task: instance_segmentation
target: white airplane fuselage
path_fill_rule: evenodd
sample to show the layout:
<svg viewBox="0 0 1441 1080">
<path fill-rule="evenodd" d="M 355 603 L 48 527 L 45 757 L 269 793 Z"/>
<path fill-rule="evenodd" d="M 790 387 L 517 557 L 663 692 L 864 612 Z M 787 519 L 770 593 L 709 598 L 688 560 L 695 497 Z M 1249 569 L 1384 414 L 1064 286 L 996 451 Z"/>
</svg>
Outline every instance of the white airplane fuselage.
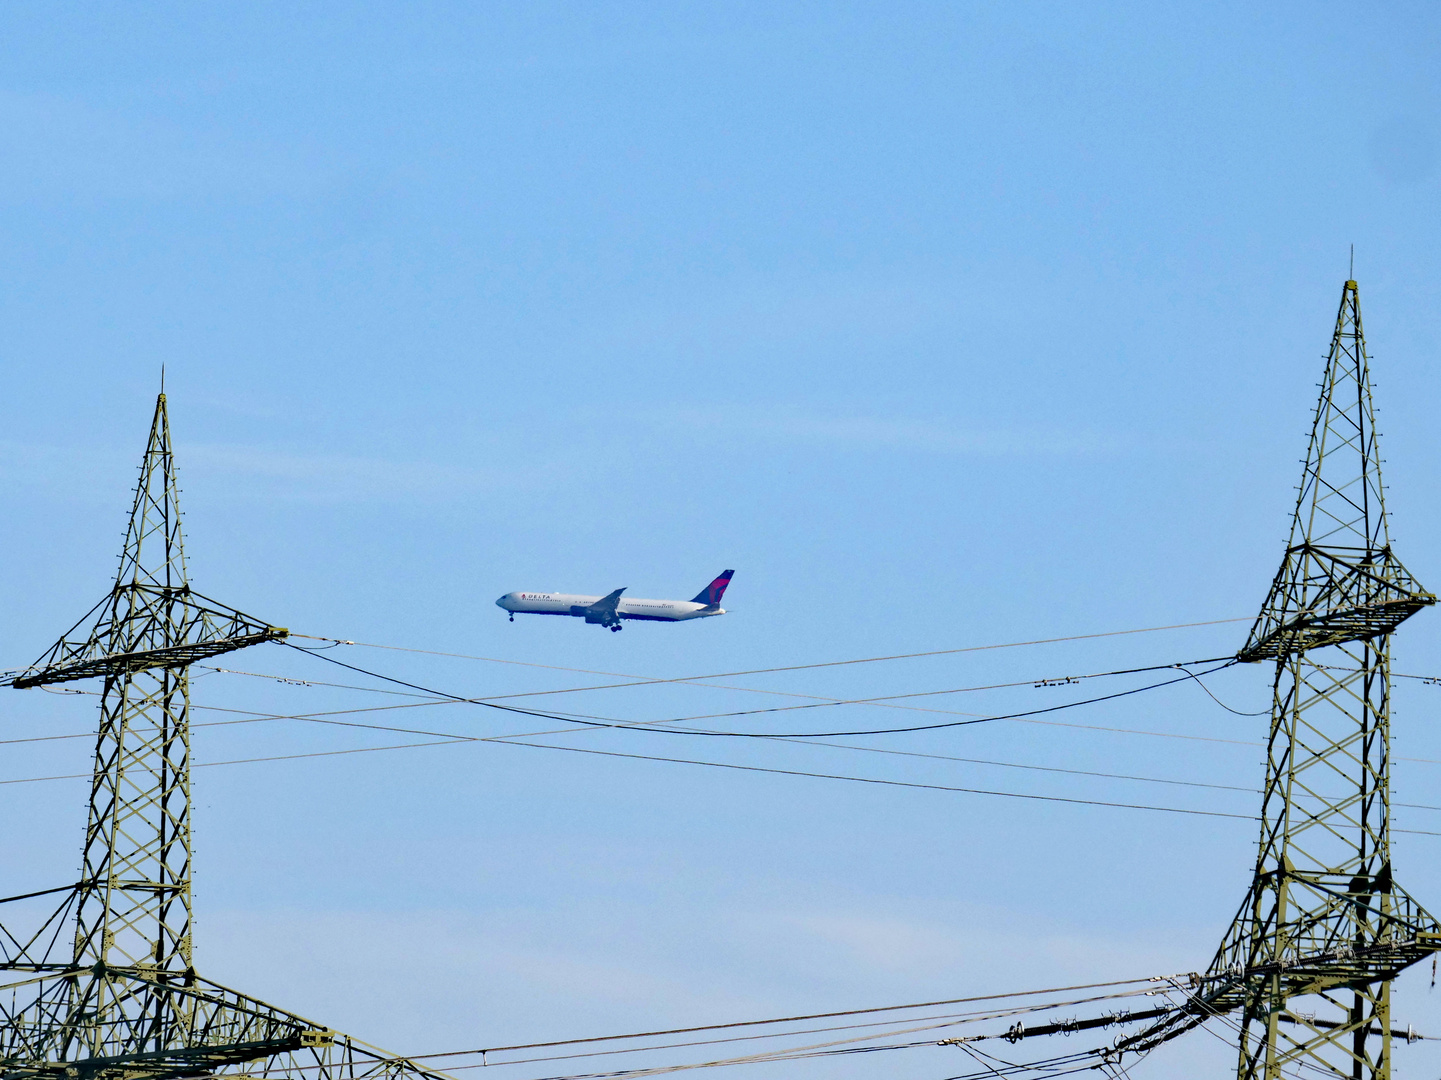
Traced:
<svg viewBox="0 0 1441 1080">
<path fill-rule="evenodd" d="M 735 571 L 727 568 L 690 601 L 623 598 L 624 586 L 603 596 L 538 592 L 510 592 L 499 598 L 495 604 L 510 613 L 512 622 L 516 613 L 582 617 L 587 623 L 600 625 L 612 631 L 620 631 L 623 620 L 675 622 L 726 614 L 719 604 Z"/>
<path fill-rule="evenodd" d="M 582 617 L 604 598 L 600 596 L 541 592 L 510 592 L 499 598 L 495 604 L 511 613 L 540 614 Z M 621 620 L 682 621 L 725 614 L 726 610 L 718 606 L 685 601 L 632 598 L 620 598 L 616 604 L 615 613 Z"/>
</svg>

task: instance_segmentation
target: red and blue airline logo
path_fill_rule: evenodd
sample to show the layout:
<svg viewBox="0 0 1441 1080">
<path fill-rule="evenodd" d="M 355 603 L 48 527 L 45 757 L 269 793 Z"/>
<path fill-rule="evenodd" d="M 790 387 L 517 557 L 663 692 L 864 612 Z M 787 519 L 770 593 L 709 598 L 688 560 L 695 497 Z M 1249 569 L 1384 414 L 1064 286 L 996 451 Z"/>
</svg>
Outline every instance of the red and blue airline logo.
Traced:
<svg viewBox="0 0 1441 1080">
<path fill-rule="evenodd" d="M 710 583 L 692 602 L 699 603 L 709 606 L 718 606 L 734 573 L 732 569 L 727 569 Z"/>
</svg>

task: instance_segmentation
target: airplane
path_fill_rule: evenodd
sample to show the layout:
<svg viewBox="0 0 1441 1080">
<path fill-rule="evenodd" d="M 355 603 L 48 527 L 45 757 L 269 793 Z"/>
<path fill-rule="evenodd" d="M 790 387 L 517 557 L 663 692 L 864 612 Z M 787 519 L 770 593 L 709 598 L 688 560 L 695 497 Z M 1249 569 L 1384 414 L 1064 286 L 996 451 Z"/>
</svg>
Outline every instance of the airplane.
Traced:
<svg viewBox="0 0 1441 1080">
<path fill-rule="evenodd" d="M 622 629 L 622 620 L 683 621 L 726 614 L 719 604 L 735 571 L 726 569 L 690 601 L 621 598 L 624 587 L 615 590 L 603 597 L 555 593 L 509 592 L 494 602 L 509 613 L 513 623 L 515 613 L 558 615 L 584 618 L 587 623 L 601 625 L 615 632 Z"/>
</svg>

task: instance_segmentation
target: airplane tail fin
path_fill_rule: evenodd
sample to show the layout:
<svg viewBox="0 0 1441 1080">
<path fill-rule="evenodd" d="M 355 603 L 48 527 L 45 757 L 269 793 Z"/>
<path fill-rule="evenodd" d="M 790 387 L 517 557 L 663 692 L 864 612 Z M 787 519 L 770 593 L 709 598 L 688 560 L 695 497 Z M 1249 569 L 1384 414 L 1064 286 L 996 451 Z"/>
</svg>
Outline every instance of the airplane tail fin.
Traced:
<svg viewBox="0 0 1441 1080">
<path fill-rule="evenodd" d="M 695 597 L 692 602 L 714 607 L 719 605 L 726 589 L 734 573 L 733 569 L 727 569 L 718 576 Z"/>
</svg>

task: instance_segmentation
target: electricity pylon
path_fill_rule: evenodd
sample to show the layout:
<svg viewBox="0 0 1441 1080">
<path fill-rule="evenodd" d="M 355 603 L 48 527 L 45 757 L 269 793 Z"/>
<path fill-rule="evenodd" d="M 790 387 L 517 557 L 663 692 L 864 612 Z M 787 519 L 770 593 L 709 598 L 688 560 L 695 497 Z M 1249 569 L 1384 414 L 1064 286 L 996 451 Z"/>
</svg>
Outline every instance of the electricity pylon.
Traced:
<svg viewBox="0 0 1441 1080">
<path fill-rule="evenodd" d="M 157 401 L 117 578 L 111 592 L 34 665 L 3 680 L 19 689 L 89 678 L 103 679 L 98 737 L 79 883 L 10 901 L 62 893 L 60 906 L 27 933 L 0 927 L 0 1000 L 0 1077 L 4 1080 L 163 1080 L 214 1075 L 359 1080 L 439 1077 L 320 1025 L 202 978 L 194 966 L 192 937 L 188 664 L 284 636 L 288 633 L 193 592 L 186 574 L 166 402 L 163 392 Z"/>
<path fill-rule="evenodd" d="M 1260 842 L 1253 883 L 1206 974 L 1186 1003 L 1148 1029 L 1117 1043 L 1117 1052 L 1145 1050 L 1217 1015 L 1238 1011 L 1240 1079 L 1309 1075 L 1374 1080 L 1391 1076 L 1393 1030 L 1390 1015 L 1390 983 L 1402 970 L 1441 948 L 1441 926 L 1394 880 L 1390 850 L 1390 635 L 1403 621 L 1436 599 L 1422 589 L 1394 554 L 1389 538 L 1357 284 L 1345 282 L 1286 553 L 1239 661 L 1275 664 Z"/>
</svg>

